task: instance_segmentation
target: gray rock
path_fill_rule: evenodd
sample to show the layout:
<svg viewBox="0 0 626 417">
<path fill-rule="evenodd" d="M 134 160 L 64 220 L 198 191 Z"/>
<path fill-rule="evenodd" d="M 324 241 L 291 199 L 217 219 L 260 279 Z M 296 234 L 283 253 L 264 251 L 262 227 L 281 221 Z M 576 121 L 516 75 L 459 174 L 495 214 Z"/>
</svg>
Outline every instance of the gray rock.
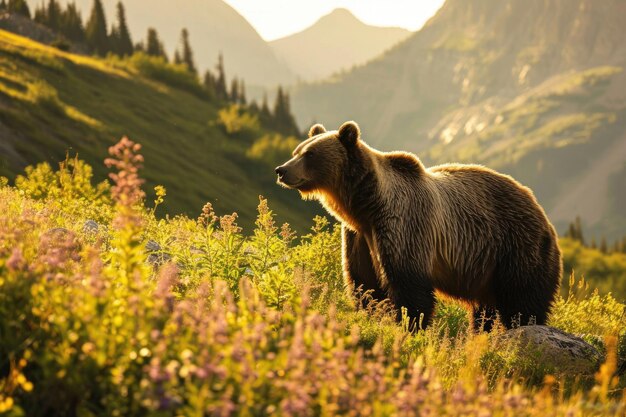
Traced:
<svg viewBox="0 0 626 417">
<path fill-rule="evenodd" d="M 519 344 L 518 355 L 523 359 L 530 361 L 534 367 L 545 369 L 557 374 L 588 377 L 593 375 L 599 368 L 604 359 L 603 355 L 593 346 L 581 338 L 550 326 L 535 325 L 533 326 L 524 326 L 507 331 L 501 338 L 505 340 L 516 340 Z"/>
<path fill-rule="evenodd" d="M 98 223 L 93 220 L 87 220 L 83 225 L 83 232 L 87 233 L 91 233 L 95 234 L 99 232 L 99 227 Z"/>
<path fill-rule="evenodd" d="M 155 252 L 163 250 L 162 249 L 158 242 L 152 240 L 148 240 L 148 241 L 145 246 L 146 251 L 151 252 Z"/>
<path fill-rule="evenodd" d="M 172 256 L 166 253 L 162 252 L 157 252 L 159 253 L 150 253 L 148 257 L 147 258 L 147 262 L 153 266 L 157 267 L 165 264 L 171 261 L 172 260 Z"/>
</svg>

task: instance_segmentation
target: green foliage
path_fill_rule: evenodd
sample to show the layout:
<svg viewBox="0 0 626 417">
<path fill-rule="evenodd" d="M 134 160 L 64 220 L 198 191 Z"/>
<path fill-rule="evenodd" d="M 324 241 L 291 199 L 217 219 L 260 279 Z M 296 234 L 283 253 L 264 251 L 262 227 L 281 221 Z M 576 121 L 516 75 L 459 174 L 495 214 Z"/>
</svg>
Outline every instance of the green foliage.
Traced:
<svg viewBox="0 0 626 417">
<path fill-rule="evenodd" d="M 564 269 L 565 273 L 575 272 L 578 275 L 584 276 L 587 281 L 591 284 L 593 288 L 597 288 L 603 294 L 610 292 L 620 301 L 626 300 L 626 254 L 622 253 L 613 253 L 607 254 L 597 249 L 589 248 L 585 247 L 580 241 L 573 240 L 569 238 L 563 238 L 560 243 L 563 254 Z M 566 285 L 563 290 L 567 290 Z"/>
<path fill-rule="evenodd" d="M 59 97 L 56 89 L 45 82 L 46 81 L 38 80 L 28 86 L 28 93 L 29 97 L 34 103 L 47 109 L 50 111 L 59 115 L 65 115 L 65 106 Z"/>
<path fill-rule="evenodd" d="M 572 274 L 569 281 L 569 291 L 566 298 L 558 297 L 549 323 L 571 333 L 580 334 L 626 336 L 626 312 L 624 304 L 620 303 L 610 294 L 600 295 L 597 289 L 590 291 L 589 286 L 585 279 L 581 279 L 577 282 Z"/>
<path fill-rule="evenodd" d="M 285 137 L 279 134 L 266 134 L 255 141 L 252 145 L 246 152 L 246 156 L 251 159 L 260 161 L 266 165 L 272 167 L 290 158 L 291 153 L 300 142 L 294 137 Z"/>
<path fill-rule="evenodd" d="M 169 64 L 163 56 L 155 56 L 138 52 L 130 58 L 130 64 L 142 75 L 146 77 L 163 83 L 172 87 L 186 91 L 200 97 L 205 97 L 206 93 L 200 84 L 196 76 L 188 70 L 187 66 L 182 64 Z"/>
<path fill-rule="evenodd" d="M 241 106 L 237 104 L 232 104 L 218 111 L 218 116 L 217 123 L 228 135 L 240 135 L 244 137 L 250 137 L 258 132 L 260 127 L 258 117 L 249 113 Z"/>
<path fill-rule="evenodd" d="M 617 339 L 607 339 L 608 359 L 590 389 L 552 390 L 569 382 L 547 376 L 543 388 L 533 386 L 527 375 L 539 375 L 542 370 L 520 360 L 514 344 L 500 342 L 498 334 L 469 333 L 463 308 L 442 299 L 430 328 L 410 334 L 404 325 L 397 325 L 385 304 L 357 311 L 345 294 L 341 271 L 340 228 L 319 217 L 310 233 L 297 242 L 288 224 L 279 228 L 265 198 L 260 198 L 254 231 L 247 237 L 236 223 L 236 214 L 218 217 L 208 203 L 196 221 L 182 216 L 158 220 L 143 204 L 140 146 L 125 138 L 110 149 L 113 185 L 105 196 L 90 184 L 91 171 L 83 162 L 70 158 L 57 172 L 44 164 L 29 169 L 14 188 L 0 183 L 0 328 L 0 412 L 33 416 L 54 415 L 354 415 L 422 415 L 424 409 L 435 415 L 569 416 L 573 413 L 612 416 L 625 412 L 626 403 L 615 389 Z M 550 323 L 569 331 L 588 333 L 588 337 L 621 336 L 626 327 L 624 306 L 609 296 L 574 294 L 558 300 Z M 80 230 L 93 205 L 110 215 L 100 217 L 97 232 Z M 155 259 L 146 247 L 159 246 L 162 257 Z M 157 199 L 164 197 L 164 190 L 158 190 Z"/>
<path fill-rule="evenodd" d="M 26 168 L 24 176 L 17 176 L 15 182 L 16 188 L 25 195 L 33 199 L 49 201 L 52 205 L 63 205 L 68 212 L 74 212 L 93 220 L 100 221 L 109 219 L 110 213 L 108 209 L 110 202 L 108 182 L 102 182 L 94 187 L 92 183 L 93 172 L 91 167 L 77 157 L 73 158 L 67 157 L 57 171 L 53 171 L 47 161 L 34 167 L 30 166 Z"/>
</svg>

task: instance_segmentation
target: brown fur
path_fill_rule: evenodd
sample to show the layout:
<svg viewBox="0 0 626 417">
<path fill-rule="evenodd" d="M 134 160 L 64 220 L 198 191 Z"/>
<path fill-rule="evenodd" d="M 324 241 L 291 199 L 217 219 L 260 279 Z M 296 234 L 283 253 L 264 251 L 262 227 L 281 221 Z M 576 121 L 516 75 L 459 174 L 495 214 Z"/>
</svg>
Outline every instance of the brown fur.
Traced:
<svg viewBox="0 0 626 417">
<path fill-rule="evenodd" d="M 423 315 L 425 325 L 431 320 L 437 291 L 472 304 L 476 323 L 490 329 L 496 310 L 506 326 L 533 321 L 539 324 L 545 323 L 549 309 L 558 290 L 562 269 L 556 233 L 531 191 L 510 177 L 481 166 L 450 164 L 426 168 L 415 155 L 403 152 L 382 153 L 371 148 L 360 139 L 360 130 L 354 122 L 347 122 L 337 131 L 328 132 L 319 124 L 310 129 L 310 137 L 297 147 L 291 160 L 277 169 L 281 185 L 299 190 L 304 198 L 316 198 L 343 226 L 343 257 L 344 275 L 349 286 L 371 292 L 375 299 L 389 298 L 399 312 L 404 306 L 413 320 Z M 479 322 L 486 313 L 487 321 Z"/>
</svg>

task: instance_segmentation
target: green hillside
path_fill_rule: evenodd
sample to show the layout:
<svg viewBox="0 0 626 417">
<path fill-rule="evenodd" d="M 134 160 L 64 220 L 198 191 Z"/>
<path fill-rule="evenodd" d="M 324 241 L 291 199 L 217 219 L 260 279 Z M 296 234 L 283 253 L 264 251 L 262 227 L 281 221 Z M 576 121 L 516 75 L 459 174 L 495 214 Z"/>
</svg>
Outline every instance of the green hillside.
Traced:
<svg viewBox="0 0 626 417">
<path fill-rule="evenodd" d="M 448 0 L 424 28 L 375 61 L 322 83 L 299 86 L 294 93 L 294 109 L 301 125 L 315 119 L 332 126 L 350 119 L 358 120 L 370 144 L 385 150 L 402 149 L 416 152 L 428 164 L 459 162 L 481 163 L 511 174 L 533 189 L 560 231 L 579 214 L 591 233 L 619 237 L 626 228 L 625 207 L 615 193 L 623 194 L 626 184 L 623 172 L 626 165 L 626 48 L 626 27 L 620 22 L 626 11 L 624 0 L 595 1 Z"/>
<path fill-rule="evenodd" d="M 102 162 L 107 154 L 107 148 L 124 135 L 142 144 L 146 162 L 143 174 L 147 180 L 148 200 L 154 185 L 161 184 L 166 187 L 169 197 L 164 208 L 169 214 L 184 213 L 196 215 L 206 201 L 211 201 L 218 212 L 239 211 L 240 221 L 244 226 L 251 226 L 259 194 L 270 196 L 281 221 L 288 221 L 302 231 L 306 229 L 316 206 L 302 202 L 297 194 L 286 192 L 275 185 L 271 158 L 265 162 L 247 157 L 246 152 L 262 135 L 274 133 L 264 128 L 251 116 L 240 110 L 240 120 L 228 121 L 244 123 L 226 127 L 218 121 L 220 105 L 195 91 L 194 81 L 173 66 L 164 69 L 147 59 L 115 60 L 102 60 L 66 53 L 0 30 L 0 174 L 12 179 L 28 165 L 46 161 L 54 167 L 65 158 L 65 152 L 76 153 L 94 167 L 96 179 L 105 179 L 107 171 Z M 282 149 L 274 159 L 286 154 Z"/>
</svg>

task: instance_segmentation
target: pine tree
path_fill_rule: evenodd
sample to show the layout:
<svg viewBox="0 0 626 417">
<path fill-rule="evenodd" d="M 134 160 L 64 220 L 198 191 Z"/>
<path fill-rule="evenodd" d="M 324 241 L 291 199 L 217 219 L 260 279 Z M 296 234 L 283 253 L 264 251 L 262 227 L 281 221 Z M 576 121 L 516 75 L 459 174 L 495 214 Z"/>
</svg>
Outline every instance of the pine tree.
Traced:
<svg viewBox="0 0 626 417">
<path fill-rule="evenodd" d="M 238 103 L 239 101 L 239 83 L 238 78 L 234 77 L 231 82 L 231 86 L 230 90 L 229 99 L 232 103 Z"/>
<path fill-rule="evenodd" d="M 601 239 L 600 247 L 599 248 L 601 252 L 605 254 L 608 253 L 608 247 L 606 239 L 607 238 L 603 236 Z"/>
<path fill-rule="evenodd" d="M 7 10 L 7 5 L 6 0 L 1 0 L 0 3 L 0 11 L 4 11 Z"/>
<path fill-rule="evenodd" d="M 270 123 L 272 116 L 268 103 L 268 98 L 266 93 L 264 93 L 261 106 L 260 112 L 261 120 L 265 123 Z"/>
<path fill-rule="evenodd" d="M 584 239 L 582 223 L 581 219 L 578 215 L 575 220 L 576 239 L 581 242 L 582 245 L 585 245 L 585 239 Z"/>
<path fill-rule="evenodd" d="M 117 24 L 116 28 L 117 32 L 117 53 L 121 56 L 128 56 L 132 55 L 133 51 L 133 45 L 129 29 L 126 21 L 125 10 L 122 2 L 120 1 L 117 5 Z"/>
<path fill-rule="evenodd" d="M 280 132 L 287 135 L 298 134 L 298 129 L 290 109 L 290 99 L 287 93 L 283 90 L 282 86 L 279 86 L 276 97 L 273 113 L 274 128 Z"/>
<path fill-rule="evenodd" d="M 140 41 L 135 44 L 134 49 L 135 52 L 146 52 L 146 47 L 145 49 L 144 42 L 142 41 Z"/>
<path fill-rule="evenodd" d="M 182 60 L 182 62 L 186 65 L 190 72 L 197 74 L 197 69 L 195 63 L 194 64 L 193 52 L 189 42 L 189 34 L 186 28 L 181 31 L 181 45 L 182 51 L 179 56 Z"/>
<path fill-rule="evenodd" d="M 36 22 L 43 25 L 47 25 L 47 12 L 45 7 L 44 4 L 41 5 L 35 8 L 33 19 Z"/>
<path fill-rule="evenodd" d="M 61 6 L 59 4 L 56 0 L 49 0 L 46 12 L 46 25 L 51 29 L 58 32 L 61 28 L 62 12 Z"/>
<path fill-rule="evenodd" d="M 109 52 L 110 52 L 116 55 L 121 56 L 120 51 L 120 36 L 118 27 L 114 24 L 111 28 L 108 38 L 108 44 Z"/>
<path fill-rule="evenodd" d="M 246 89 L 245 85 L 245 81 L 243 79 L 240 81 L 239 88 L 239 104 L 243 105 L 243 106 L 247 105 Z"/>
<path fill-rule="evenodd" d="M 164 47 L 162 43 L 159 38 L 157 31 L 153 28 L 149 28 L 148 31 L 146 43 L 145 50 L 147 54 L 152 56 L 163 57 L 167 62 L 167 56 L 165 52 Z"/>
<path fill-rule="evenodd" d="M 207 70 L 205 73 L 203 80 L 203 84 L 210 97 L 215 97 L 216 95 L 216 83 L 215 78 L 211 72 Z"/>
<path fill-rule="evenodd" d="M 592 249 L 597 249 L 597 246 L 596 241 L 594 236 L 592 239 L 589 247 Z"/>
<path fill-rule="evenodd" d="M 86 40 L 88 45 L 95 54 L 103 56 L 110 51 L 109 40 L 107 30 L 106 18 L 103 6 L 101 0 L 94 0 L 94 4 L 86 28 Z"/>
<path fill-rule="evenodd" d="M 25 0 L 8 0 L 8 4 L 6 7 L 9 12 L 19 14 L 30 19 L 31 15 L 30 10 Z"/>
<path fill-rule="evenodd" d="M 612 249 L 611 247 L 611 252 L 614 253 L 620 253 L 621 251 L 621 244 L 620 240 L 616 240 L 614 243 Z"/>
<path fill-rule="evenodd" d="M 260 112 L 260 108 L 256 100 L 253 99 L 250 104 L 249 107 L 250 111 L 254 114 L 258 114 Z"/>
<path fill-rule="evenodd" d="M 183 61 L 180 54 L 178 50 L 175 50 L 173 60 L 174 64 L 178 65 L 182 65 L 183 63 Z"/>
<path fill-rule="evenodd" d="M 228 97 L 228 93 L 226 83 L 226 79 L 223 58 L 223 56 L 220 52 L 218 59 L 218 63 L 216 68 L 217 72 L 216 87 L 216 94 L 219 100 L 226 100 Z"/>
<path fill-rule="evenodd" d="M 82 20 L 80 11 L 78 9 L 75 3 L 69 3 L 62 15 L 61 22 L 62 33 L 69 39 L 78 42 L 85 42 L 85 31 Z"/>
</svg>

